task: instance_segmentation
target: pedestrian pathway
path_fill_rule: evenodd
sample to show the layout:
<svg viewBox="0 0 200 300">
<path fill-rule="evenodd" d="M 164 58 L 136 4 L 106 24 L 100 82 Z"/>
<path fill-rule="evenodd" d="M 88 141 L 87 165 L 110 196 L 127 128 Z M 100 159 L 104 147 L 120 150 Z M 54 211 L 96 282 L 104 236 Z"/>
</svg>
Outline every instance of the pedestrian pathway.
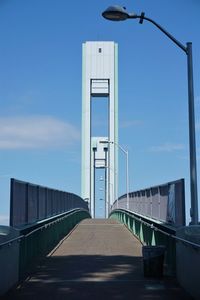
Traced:
<svg viewBox="0 0 200 300">
<path fill-rule="evenodd" d="M 34 274 L 29 278 L 20 286 L 9 294 L 5 299 L 32 299 L 36 300 L 45 299 L 51 300 L 58 299 L 76 299 L 80 300 L 107 299 L 130 299 L 135 300 L 139 299 L 148 300 L 162 299 L 177 300 L 191 299 L 172 279 L 166 278 L 159 280 L 146 279 L 143 275 L 141 244 L 127 229 L 124 225 L 114 220 L 106 219 L 88 219 L 83 221 L 64 239 L 59 244 L 37 268 Z"/>
</svg>

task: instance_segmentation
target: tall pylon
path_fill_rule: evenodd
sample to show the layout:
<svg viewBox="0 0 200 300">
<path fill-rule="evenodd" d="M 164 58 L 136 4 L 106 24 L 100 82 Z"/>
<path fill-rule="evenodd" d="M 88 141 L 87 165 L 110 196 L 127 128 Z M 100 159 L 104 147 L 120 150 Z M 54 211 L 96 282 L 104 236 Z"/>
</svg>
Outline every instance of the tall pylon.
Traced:
<svg viewBox="0 0 200 300">
<path fill-rule="evenodd" d="M 105 191 L 104 195 L 105 209 L 105 216 L 108 217 L 111 205 L 116 198 L 118 193 L 117 189 L 118 185 L 118 148 L 115 146 L 118 142 L 118 45 L 111 41 L 89 41 L 84 43 L 83 42 L 82 55 L 82 198 L 88 201 L 92 217 L 95 218 L 96 212 L 95 208 L 96 204 L 96 175 L 97 169 L 104 169 L 104 173 Z M 94 105 L 97 101 L 107 101 L 107 130 L 105 136 L 93 136 L 93 130 L 94 122 L 92 112 L 92 105 Z"/>
</svg>

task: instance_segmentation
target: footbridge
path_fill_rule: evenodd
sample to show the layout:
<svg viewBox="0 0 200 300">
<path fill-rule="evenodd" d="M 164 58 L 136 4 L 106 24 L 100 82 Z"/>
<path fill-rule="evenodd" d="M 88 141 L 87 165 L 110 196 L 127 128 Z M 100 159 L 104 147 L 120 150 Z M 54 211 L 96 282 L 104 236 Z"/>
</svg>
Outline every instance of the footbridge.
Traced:
<svg viewBox="0 0 200 300">
<path fill-rule="evenodd" d="M 11 184 L 11 226 L 0 226 L 0 255 L 1 267 L 0 290 L 2 299 L 124 299 L 200 299 L 198 284 L 199 280 L 200 260 L 200 232 L 199 225 L 193 226 L 185 226 L 184 201 L 184 180 L 179 180 L 129 194 L 128 203 L 126 195 L 120 197 L 113 203 L 109 217 L 105 219 L 92 219 L 86 202 L 77 195 L 51 189 L 12 179 Z M 162 246 L 163 250 L 161 254 L 154 255 Z M 153 250 L 153 258 L 151 254 Z"/>
</svg>

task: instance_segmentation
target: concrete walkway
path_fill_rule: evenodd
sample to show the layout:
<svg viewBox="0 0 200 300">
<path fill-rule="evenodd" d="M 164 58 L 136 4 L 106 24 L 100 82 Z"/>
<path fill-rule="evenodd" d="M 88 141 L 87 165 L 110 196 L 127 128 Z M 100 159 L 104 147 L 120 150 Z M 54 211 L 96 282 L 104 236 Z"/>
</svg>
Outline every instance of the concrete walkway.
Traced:
<svg viewBox="0 0 200 300">
<path fill-rule="evenodd" d="M 150 300 L 161 299 L 178 300 L 191 299 L 172 279 L 154 280 L 145 279 L 143 273 L 141 251 L 141 243 L 127 230 L 125 226 L 113 220 L 88 219 L 81 222 L 68 237 L 64 239 L 44 261 L 42 265 L 38 266 L 34 274 L 15 290 L 8 294 L 5 299 L 32 299 L 36 300 L 45 299 L 51 300 L 58 299 L 85 299 L 89 300 L 98 299 L 130 299 L 134 300 L 141 299 L 146 299 Z"/>
</svg>

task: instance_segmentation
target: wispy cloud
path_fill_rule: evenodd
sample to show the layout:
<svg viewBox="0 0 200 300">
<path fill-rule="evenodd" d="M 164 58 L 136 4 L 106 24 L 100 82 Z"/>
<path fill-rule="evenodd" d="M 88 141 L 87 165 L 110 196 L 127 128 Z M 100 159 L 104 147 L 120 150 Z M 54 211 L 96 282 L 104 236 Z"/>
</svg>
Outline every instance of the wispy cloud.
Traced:
<svg viewBox="0 0 200 300">
<path fill-rule="evenodd" d="M 185 146 L 182 144 L 181 144 L 165 143 L 164 144 L 157 146 L 153 146 L 149 148 L 149 151 L 154 152 L 171 152 L 183 150 L 185 149 Z"/>
<path fill-rule="evenodd" d="M 7 215 L 0 215 L 0 225 L 8 225 L 9 223 L 9 216 Z"/>
<path fill-rule="evenodd" d="M 28 116 L 26 117 L 0 118 L 0 149 L 24 149 L 53 148 L 60 148 L 72 144 L 80 139 L 80 134 L 78 130 L 71 124 L 55 118 L 50 116 Z"/>
<path fill-rule="evenodd" d="M 138 126 L 143 125 L 143 121 L 139 120 L 128 120 L 126 121 L 126 120 L 119 123 L 120 128 L 128 128 Z"/>
</svg>

